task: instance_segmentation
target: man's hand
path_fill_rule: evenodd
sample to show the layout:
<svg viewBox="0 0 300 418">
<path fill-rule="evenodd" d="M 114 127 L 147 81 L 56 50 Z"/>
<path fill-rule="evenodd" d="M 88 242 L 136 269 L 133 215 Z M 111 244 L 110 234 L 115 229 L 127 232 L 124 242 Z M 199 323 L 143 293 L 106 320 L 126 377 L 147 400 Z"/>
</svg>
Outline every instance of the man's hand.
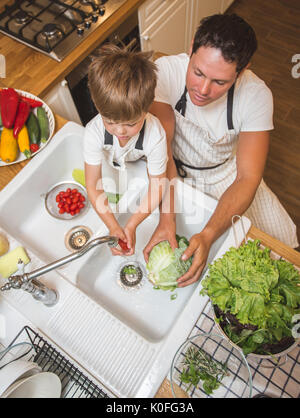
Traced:
<svg viewBox="0 0 300 418">
<path fill-rule="evenodd" d="M 156 245 L 160 242 L 167 240 L 170 244 L 173 250 L 178 247 L 178 244 L 176 238 L 176 224 L 174 220 L 167 222 L 163 222 L 161 221 L 154 232 L 150 240 L 145 248 L 143 252 L 146 263 L 148 263 L 149 255 L 153 247 Z"/>
<path fill-rule="evenodd" d="M 206 264 L 211 244 L 208 240 L 204 233 L 200 233 L 192 236 L 190 240 L 190 244 L 182 256 L 182 259 L 187 260 L 189 257 L 194 256 L 192 264 L 189 270 L 182 276 L 177 280 L 178 284 L 178 287 L 184 287 L 189 285 L 199 280 L 201 274 Z"/>
</svg>

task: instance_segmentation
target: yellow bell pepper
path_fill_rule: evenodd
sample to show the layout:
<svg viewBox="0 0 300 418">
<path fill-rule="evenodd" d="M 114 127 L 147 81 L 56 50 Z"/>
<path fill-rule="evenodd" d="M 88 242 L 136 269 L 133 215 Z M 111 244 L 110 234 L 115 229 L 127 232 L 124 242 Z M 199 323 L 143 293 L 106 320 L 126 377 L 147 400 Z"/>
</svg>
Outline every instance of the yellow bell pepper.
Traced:
<svg viewBox="0 0 300 418">
<path fill-rule="evenodd" d="M 4 127 L 1 134 L 0 151 L 0 159 L 6 163 L 10 163 L 13 162 L 17 159 L 19 152 L 17 141 L 14 137 L 13 134 L 13 129 L 9 129 L 5 127 Z"/>
</svg>

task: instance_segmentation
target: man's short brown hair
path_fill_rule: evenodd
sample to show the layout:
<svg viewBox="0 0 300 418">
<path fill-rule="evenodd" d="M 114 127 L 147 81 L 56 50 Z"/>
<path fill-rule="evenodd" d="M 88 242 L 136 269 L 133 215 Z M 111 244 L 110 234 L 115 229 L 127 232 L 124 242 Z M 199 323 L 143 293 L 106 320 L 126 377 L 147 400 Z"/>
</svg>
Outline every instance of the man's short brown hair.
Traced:
<svg viewBox="0 0 300 418">
<path fill-rule="evenodd" d="M 133 121 L 139 117 L 145 112 L 147 112 L 154 99 L 155 90 L 157 79 L 156 70 L 156 66 L 150 59 L 152 53 L 136 52 L 128 51 L 112 44 L 105 44 L 98 50 L 89 67 L 88 76 L 88 84 L 92 99 L 98 111 L 102 116 L 115 122 L 120 122 Z"/>
</svg>

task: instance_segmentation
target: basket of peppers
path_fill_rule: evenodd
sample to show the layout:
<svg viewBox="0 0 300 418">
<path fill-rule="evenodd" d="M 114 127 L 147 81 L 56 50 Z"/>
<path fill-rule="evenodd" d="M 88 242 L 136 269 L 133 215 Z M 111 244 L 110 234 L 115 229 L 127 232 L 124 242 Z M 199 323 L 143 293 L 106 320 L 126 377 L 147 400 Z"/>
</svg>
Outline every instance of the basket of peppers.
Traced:
<svg viewBox="0 0 300 418">
<path fill-rule="evenodd" d="M 53 135 L 55 122 L 53 114 L 50 108 L 41 100 L 32 94 L 19 90 L 11 88 L 5 88 L 0 90 L 0 125 L 1 129 L 0 144 L 0 165 L 5 165 L 15 163 L 30 158 L 44 146 Z"/>
</svg>

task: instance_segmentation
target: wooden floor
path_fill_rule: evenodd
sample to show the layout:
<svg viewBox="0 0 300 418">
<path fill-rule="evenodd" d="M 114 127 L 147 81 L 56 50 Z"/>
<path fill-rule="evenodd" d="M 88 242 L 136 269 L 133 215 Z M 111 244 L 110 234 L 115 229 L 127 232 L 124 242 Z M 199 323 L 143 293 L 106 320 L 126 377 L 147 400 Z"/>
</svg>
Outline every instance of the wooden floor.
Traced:
<svg viewBox="0 0 300 418">
<path fill-rule="evenodd" d="M 300 241 L 300 79 L 292 78 L 292 67 L 296 64 L 291 62 L 293 56 L 300 53 L 300 0 L 236 0 L 226 13 L 236 13 L 245 19 L 255 30 L 258 41 L 258 49 L 252 61 L 251 69 L 261 78 L 265 81 L 272 91 L 274 99 L 274 131 L 272 131 L 270 149 L 265 171 L 264 178 L 267 184 L 279 198 L 281 202 L 297 225 L 298 237 Z M 300 67 L 297 72 L 300 74 Z"/>
</svg>

